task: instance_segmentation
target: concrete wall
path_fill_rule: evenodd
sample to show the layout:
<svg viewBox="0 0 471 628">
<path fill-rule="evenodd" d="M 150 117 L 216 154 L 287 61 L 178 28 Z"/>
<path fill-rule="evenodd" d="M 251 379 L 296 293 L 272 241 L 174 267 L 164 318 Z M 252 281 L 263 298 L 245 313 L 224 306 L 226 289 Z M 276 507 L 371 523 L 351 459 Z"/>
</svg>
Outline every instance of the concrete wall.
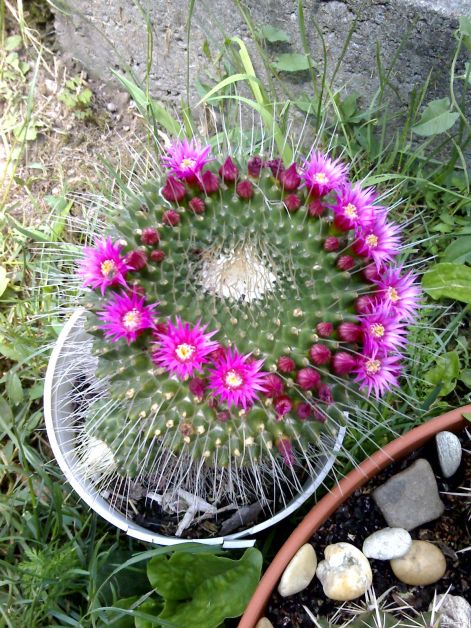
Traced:
<svg viewBox="0 0 471 628">
<path fill-rule="evenodd" d="M 453 35 L 460 15 L 471 15 L 471 0 L 313 0 L 303 3 L 309 43 L 314 61 L 322 65 L 322 48 L 314 24 L 318 24 L 325 37 L 329 61 L 328 74 L 332 73 L 352 23 L 357 18 L 357 25 L 341 68 L 335 79 L 335 87 L 348 85 L 368 98 L 377 88 L 376 45 L 380 41 L 382 62 L 387 70 L 401 45 L 395 69 L 390 77 L 391 87 L 390 96 L 399 103 L 406 102 L 413 88 L 421 85 L 432 70 L 432 90 L 437 95 L 447 94 L 448 73 L 455 42 Z M 110 68 L 118 69 L 130 66 L 138 76 L 144 76 L 146 65 L 146 28 L 142 8 L 148 13 L 154 36 L 154 48 L 150 76 L 153 95 L 162 100 L 178 103 L 185 92 L 187 57 L 186 33 L 185 28 L 188 10 L 188 0 L 141 0 L 141 8 L 131 0 L 69 0 L 70 16 L 56 11 L 56 27 L 58 43 L 66 53 L 80 60 L 92 75 L 105 81 L 110 80 Z M 237 35 L 249 42 L 249 32 L 233 0 L 215 0 L 211 3 L 201 0 L 196 0 L 190 51 L 190 73 L 192 82 L 209 64 L 202 50 L 204 41 L 208 40 L 214 53 L 222 43 L 224 35 Z M 297 0 L 244 0 L 256 25 L 270 24 L 288 31 L 292 44 L 268 45 L 269 54 L 274 57 L 281 52 L 302 52 L 297 20 Z M 285 75 L 289 91 L 309 87 L 307 73 Z"/>
</svg>

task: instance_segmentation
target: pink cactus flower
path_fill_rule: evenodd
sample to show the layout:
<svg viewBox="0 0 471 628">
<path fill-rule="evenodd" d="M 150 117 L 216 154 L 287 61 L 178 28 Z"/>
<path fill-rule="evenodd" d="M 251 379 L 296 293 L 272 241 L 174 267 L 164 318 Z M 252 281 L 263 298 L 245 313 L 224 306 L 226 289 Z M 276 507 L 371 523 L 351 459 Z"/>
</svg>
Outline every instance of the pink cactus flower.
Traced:
<svg viewBox="0 0 471 628">
<path fill-rule="evenodd" d="M 152 356 L 154 363 L 180 378 L 185 378 L 189 376 L 193 376 L 196 372 L 201 371 L 203 366 L 207 363 L 210 354 L 218 348 L 218 343 L 210 339 L 218 332 L 216 331 L 205 333 L 206 325 L 202 325 L 200 320 L 193 327 L 187 322 L 183 322 L 177 316 L 175 325 L 169 321 L 167 326 L 167 330 L 156 335 L 157 339 Z"/>
</svg>

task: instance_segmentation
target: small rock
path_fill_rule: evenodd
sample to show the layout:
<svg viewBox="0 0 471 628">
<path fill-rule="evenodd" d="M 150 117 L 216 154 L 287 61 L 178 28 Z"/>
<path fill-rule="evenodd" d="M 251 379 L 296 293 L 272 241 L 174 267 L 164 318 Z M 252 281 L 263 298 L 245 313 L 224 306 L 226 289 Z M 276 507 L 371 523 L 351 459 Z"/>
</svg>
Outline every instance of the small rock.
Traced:
<svg viewBox="0 0 471 628">
<path fill-rule="evenodd" d="M 381 511 L 389 527 L 403 528 L 409 531 L 424 523 L 431 521 L 441 516 L 444 510 L 444 505 L 440 498 L 437 483 L 432 469 L 428 461 L 424 459 L 419 459 L 405 470 L 395 475 L 373 492 L 373 498 Z"/>
<path fill-rule="evenodd" d="M 269 619 L 265 617 L 264 617 L 260 619 L 255 626 L 255 628 L 273 628 L 273 625 Z"/>
<path fill-rule="evenodd" d="M 442 578 L 446 571 L 446 560 L 444 555 L 439 548 L 427 541 L 420 541 L 414 540 L 408 553 L 401 558 L 390 560 L 391 567 L 396 577 L 403 582 L 410 585 L 427 585 L 432 584 Z"/>
<path fill-rule="evenodd" d="M 430 604 L 429 611 L 436 607 L 441 617 L 441 621 L 440 626 L 443 628 L 471 628 L 471 606 L 464 597 L 447 594 L 442 594 L 437 596 L 435 601 Z"/>
<path fill-rule="evenodd" d="M 313 578 L 316 572 L 317 562 L 317 557 L 313 546 L 309 544 L 305 544 L 295 554 L 284 571 L 278 586 L 278 591 L 281 596 L 285 597 L 292 595 L 301 591 L 307 587 Z"/>
<path fill-rule="evenodd" d="M 117 105 L 113 102 L 108 102 L 106 106 L 107 110 L 112 113 L 116 112 L 118 109 Z"/>
<path fill-rule="evenodd" d="M 409 551 L 412 543 L 412 539 L 409 533 L 402 528 L 392 528 L 388 527 L 375 532 L 366 538 L 363 544 L 362 551 L 366 557 L 381 560 L 389 560 L 402 557 Z"/>
<path fill-rule="evenodd" d="M 442 473 L 445 478 L 449 478 L 456 472 L 460 465 L 462 457 L 462 448 L 459 438 L 454 433 L 447 431 L 443 431 L 438 433 L 435 438 L 439 463 Z"/>
<path fill-rule="evenodd" d="M 46 90 L 50 93 L 56 94 L 57 90 L 58 87 L 56 82 L 50 79 L 45 79 L 44 83 L 45 83 Z"/>
<path fill-rule="evenodd" d="M 322 584 L 325 596 L 337 601 L 349 601 L 363 595 L 372 583 L 372 571 L 368 560 L 360 550 L 348 543 L 342 542 L 325 547 L 325 560 L 319 563 L 317 570 L 317 576 Z"/>
</svg>

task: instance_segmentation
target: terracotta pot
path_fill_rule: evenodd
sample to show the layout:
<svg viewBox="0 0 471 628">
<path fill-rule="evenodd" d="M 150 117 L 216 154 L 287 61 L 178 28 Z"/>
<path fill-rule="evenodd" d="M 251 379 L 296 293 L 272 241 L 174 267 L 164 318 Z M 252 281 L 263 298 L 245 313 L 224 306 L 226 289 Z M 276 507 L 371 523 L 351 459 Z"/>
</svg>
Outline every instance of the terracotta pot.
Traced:
<svg viewBox="0 0 471 628">
<path fill-rule="evenodd" d="M 457 431 L 464 428 L 466 421 L 463 417 L 463 412 L 471 413 L 471 405 L 467 405 L 430 420 L 406 433 L 375 453 L 342 479 L 332 491 L 321 499 L 309 512 L 293 532 L 278 552 L 262 578 L 237 628 L 254 628 L 257 622 L 263 615 L 266 605 L 284 570 L 298 549 L 305 544 L 339 506 L 347 500 L 349 496 L 392 462 L 399 460 L 428 441 L 442 430 Z"/>
</svg>

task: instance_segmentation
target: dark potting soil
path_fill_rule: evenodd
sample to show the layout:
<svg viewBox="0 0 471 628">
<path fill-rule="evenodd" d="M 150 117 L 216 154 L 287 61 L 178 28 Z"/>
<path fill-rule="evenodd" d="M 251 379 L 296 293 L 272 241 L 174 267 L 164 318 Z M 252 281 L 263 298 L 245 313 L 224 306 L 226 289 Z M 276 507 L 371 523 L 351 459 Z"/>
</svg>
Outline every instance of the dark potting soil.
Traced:
<svg viewBox="0 0 471 628">
<path fill-rule="evenodd" d="M 178 526 L 184 515 L 185 509 L 174 513 L 163 507 L 154 499 L 149 498 L 148 494 L 154 492 L 160 492 L 152 481 L 147 482 L 144 478 L 140 483 L 129 480 L 123 487 L 123 478 L 118 477 L 114 483 L 107 486 L 107 499 L 113 507 L 118 509 L 129 519 L 150 531 L 167 536 L 175 536 Z M 237 508 L 233 507 L 230 502 L 220 501 L 217 506 L 219 513 L 212 515 L 206 515 L 200 511 L 196 513 L 192 523 L 182 532 L 181 539 L 195 539 L 222 536 L 235 533 L 265 520 L 281 510 L 292 498 L 292 488 L 286 480 L 286 486 L 280 481 L 278 487 L 276 499 L 263 507 L 258 502 L 250 503 L 245 506 Z M 303 469 L 299 469 L 296 474 L 298 483 L 302 486 L 307 481 L 307 474 Z"/>
<path fill-rule="evenodd" d="M 461 466 L 453 477 L 444 480 L 440 475 L 433 442 L 398 462 L 391 465 L 362 488 L 356 491 L 314 535 L 310 541 L 315 548 L 319 561 L 323 559 L 325 546 L 339 542 L 348 542 L 361 549 L 364 539 L 375 531 L 384 528 L 387 524 L 371 496 L 373 490 L 395 474 L 405 469 L 416 459 L 424 457 L 433 465 L 441 497 L 445 505 L 445 512 L 439 519 L 411 530 L 412 539 L 430 541 L 438 546 L 446 556 L 447 570 L 444 577 L 436 583 L 428 586 L 409 586 L 397 580 L 390 567 L 389 562 L 370 559 L 373 576 L 373 586 L 377 598 L 392 588 L 382 605 L 393 603 L 397 606 L 406 603 L 412 607 L 409 613 L 427 611 L 435 593 L 444 593 L 449 589 L 449 594 L 462 596 L 470 601 L 471 579 L 471 552 L 459 552 L 471 545 L 470 498 L 447 495 L 443 492 L 464 492 L 460 487 L 469 487 L 471 482 L 471 455 L 464 452 Z M 275 590 L 270 600 L 266 613 L 275 628 L 312 628 L 313 623 L 302 606 L 307 607 L 315 617 L 331 617 L 341 604 L 329 599 L 324 595 L 320 581 L 315 577 L 309 586 L 300 593 L 284 598 Z M 460 438 L 464 450 L 471 451 L 471 441 L 464 431 Z M 346 614 L 335 621 L 350 619 L 352 614 Z M 360 598 L 353 603 L 361 603 Z"/>
<path fill-rule="evenodd" d="M 265 520 L 284 508 L 292 498 L 292 488 L 287 481 L 279 481 L 276 499 L 263 507 L 256 501 L 241 508 L 230 508 L 230 502 L 219 503 L 217 508 L 221 511 L 209 517 L 202 517 L 202 513 L 197 513 L 193 522 L 180 537 L 184 539 L 195 539 L 222 536 L 235 533 Z M 164 511 L 159 504 L 155 501 L 143 496 L 136 504 L 138 512 L 133 518 L 137 524 L 141 525 L 147 529 L 168 536 L 174 536 L 184 513 L 175 514 Z M 296 472 L 297 480 L 301 486 L 307 481 L 307 474 L 302 468 Z"/>
</svg>

